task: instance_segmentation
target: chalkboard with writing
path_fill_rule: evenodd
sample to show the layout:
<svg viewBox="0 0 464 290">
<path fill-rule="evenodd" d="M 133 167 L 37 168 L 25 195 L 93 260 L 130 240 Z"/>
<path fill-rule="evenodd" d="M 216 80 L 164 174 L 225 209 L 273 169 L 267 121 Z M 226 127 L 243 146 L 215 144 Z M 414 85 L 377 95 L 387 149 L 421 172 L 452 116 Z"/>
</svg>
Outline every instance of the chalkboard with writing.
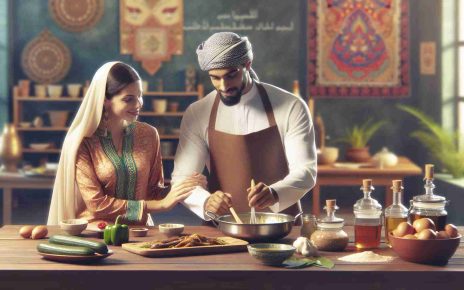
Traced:
<svg viewBox="0 0 464 290">
<path fill-rule="evenodd" d="M 289 90 L 294 79 L 304 79 L 305 64 L 304 57 L 306 44 L 304 12 L 305 8 L 304 1 L 298 0 L 283 1 L 279 0 L 257 0 L 253 1 L 247 0 L 224 1 L 210 0 L 191 0 L 184 1 L 185 9 L 184 27 L 185 47 L 185 56 L 191 55 L 191 58 L 196 59 L 195 51 L 198 44 L 207 39 L 211 34 L 222 31 L 231 31 L 241 35 L 247 35 L 253 46 L 254 58 L 253 67 L 262 81 L 274 84 Z"/>
</svg>

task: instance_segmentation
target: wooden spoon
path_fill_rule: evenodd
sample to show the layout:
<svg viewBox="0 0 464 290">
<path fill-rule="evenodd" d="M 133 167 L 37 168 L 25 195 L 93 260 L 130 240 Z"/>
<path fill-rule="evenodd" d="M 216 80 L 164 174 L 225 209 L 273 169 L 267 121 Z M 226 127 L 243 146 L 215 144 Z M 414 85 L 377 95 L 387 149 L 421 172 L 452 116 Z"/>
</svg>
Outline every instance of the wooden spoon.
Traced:
<svg viewBox="0 0 464 290">
<path fill-rule="evenodd" d="M 240 224 L 243 224 L 242 220 L 240 218 L 237 214 L 233 207 L 230 207 L 229 209 L 233 216 L 236 222 L 236 223 Z"/>
</svg>

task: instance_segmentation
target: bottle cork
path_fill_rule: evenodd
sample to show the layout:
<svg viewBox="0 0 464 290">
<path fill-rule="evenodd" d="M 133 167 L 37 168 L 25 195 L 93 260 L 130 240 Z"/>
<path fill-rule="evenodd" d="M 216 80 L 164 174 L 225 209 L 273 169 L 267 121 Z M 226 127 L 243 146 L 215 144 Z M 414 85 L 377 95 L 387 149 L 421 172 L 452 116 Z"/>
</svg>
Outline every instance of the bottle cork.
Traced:
<svg viewBox="0 0 464 290">
<path fill-rule="evenodd" d="M 370 189 L 372 186 L 372 179 L 363 179 L 362 184 L 363 184 L 363 188 L 366 189 Z"/>
<path fill-rule="evenodd" d="M 425 179 L 433 179 L 434 177 L 434 165 L 432 164 L 426 164 L 425 167 Z"/>
<path fill-rule="evenodd" d="M 293 94 L 298 95 L 296 96 L 300 96 L 299 83 L 299 81 L 298 80 L 294 80 L 293 83 Z"/>
<path fill-rule="evenodd" d="M 331 200 L 326 200 L 326 206 L 329 210 L 330 208 L 332 209 L 336 207 L 336 199 L 329 199 Z"/>
<path fill-rule="evenodd" d="M 392 188 L 393 192 L 397 192 L 401 191 L 402 187 L 402 180 L 393 180 L 392 183 Z"/>
</svg>

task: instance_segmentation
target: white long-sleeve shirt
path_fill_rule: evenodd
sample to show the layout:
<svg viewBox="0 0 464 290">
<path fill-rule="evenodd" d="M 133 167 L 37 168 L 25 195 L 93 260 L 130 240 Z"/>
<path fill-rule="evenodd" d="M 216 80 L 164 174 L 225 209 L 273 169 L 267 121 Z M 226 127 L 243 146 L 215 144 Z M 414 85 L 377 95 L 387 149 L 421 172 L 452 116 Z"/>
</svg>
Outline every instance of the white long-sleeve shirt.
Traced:
<svg viewBox="0 0 464 290">
<path fill-rule="evenodd" d="M 288 163 L 289 173 L 285 178 L 269 186 L 278 194 L 279 202 L 269 208 L 274 212 L 279 212 L 289 207 L 300 199 L 315 185 L 317 165 L 314 128 L 308 108 L 302 99 L 277 87 L 263 83 L 270 100 Z M 181 181 L 194 172 L 202 172 L 205 166 L 210 167 L 210 161 L 208 141 L 208 130 L 210 114 L 216 95 L 215 90 L 202 99 L 190 105 L 186 111 L 182 120 L 179 144 L 177 148 L 172 179 L 173 185 Z M 270 126 L 266 113 L 255 83 L 251 90 L 242 96 L 238 104 L 228 107 L 219 101 L 215 130 L 237 135 L 243 135 L 263 130 Z M 204 204 L 210 193 L 201 187 L 197 187 L 183 203 L 188 208 L 203 219 L 207 219 L 204 215 Z"/>
</svg>

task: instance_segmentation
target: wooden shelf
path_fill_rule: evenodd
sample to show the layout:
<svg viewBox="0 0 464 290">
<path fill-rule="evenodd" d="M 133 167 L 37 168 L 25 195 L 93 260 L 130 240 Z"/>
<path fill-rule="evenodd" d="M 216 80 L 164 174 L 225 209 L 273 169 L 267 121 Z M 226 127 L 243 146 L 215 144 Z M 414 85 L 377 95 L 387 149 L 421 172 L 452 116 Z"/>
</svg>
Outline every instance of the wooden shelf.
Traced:
<svg viewBox="0 0 464 290">
<path fill-rule="evenodd" d="M 151 112 L 142 112 L 141 111 L 140 116 L 150 116 L 171 117 L 182 117 L 184 113 L 182 112 L 167 112 L 163 113 Z"/>
<path fill-rule="evenodd" d="M 152 96 L 171 97 L 197 97 L 199 96 L 199 92 L 198 91 L 186 92 L 178 92 L 170 91 L 172 92 L 153 91 L 148 91 L 143 93 L 144 96 Z"/>
<path fill-rule="evenodd" d="M 21 101 L 28 102 L 26 101 L 41 102 L 57 102 L 55 101 L 64 102 L 81 102 L 82 98 L 61 97 L 60 98 L 42 97 L 34 97 L 28 96 L 30 97 L 17 97 L 13 99 L 16 101 Z"/>
<path fill-rule="evenodd" d="M 44 149 L 36 149 L 28 148 L 24 148 L 22 149 L 23 153 L 60 153 L 61 151 L 61 150 L 56 148 Z"/>
<path fill-rule="evenodd" d="M 70 128 L 66 127 L 28 127 L 30 128 L 23 127 L 17 127 L 17 130 L 20 131 L 34 131 L 38 132 L 47 131 L 66 131 Z"/>
</svg>

